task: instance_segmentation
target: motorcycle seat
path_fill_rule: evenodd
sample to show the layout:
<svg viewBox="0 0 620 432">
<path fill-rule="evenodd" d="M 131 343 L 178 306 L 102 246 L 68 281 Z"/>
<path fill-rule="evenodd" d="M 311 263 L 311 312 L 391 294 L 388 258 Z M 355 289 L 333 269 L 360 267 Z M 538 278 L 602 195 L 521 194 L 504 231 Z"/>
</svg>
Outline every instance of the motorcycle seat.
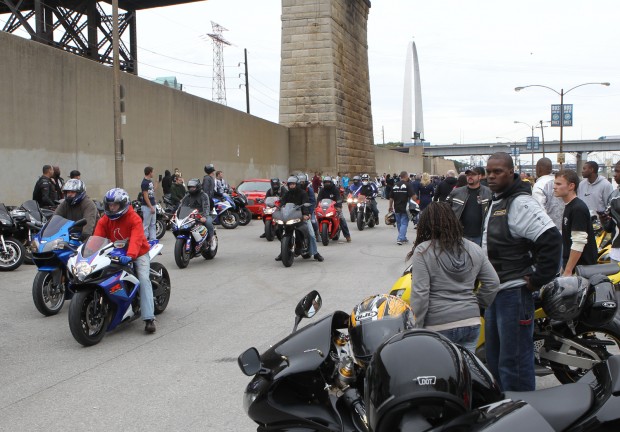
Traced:
<svg viewBox="0 0 620 432">
<path fill-rule="evenodd" d="M 554 430 L 564 430 L 587 412 L 592 406 L 594 398 L 593 391 L 589 385 L 581 382 L 577 382 L 541 390 L 526 392 L 518 392 L 508 391 L 504 393 L 505 397 L 516 401 L 520 400 L 524 401 L 533 407 L 537 412 L 541 414 Z"/>
<path fill-rule="evenodd" d="M 585 278 L 589 278 L 596 274 L 602 274 L 607 276 L 615 274 L 620 272 L 620 266 L 615 263 L 610 263 L 608 264 L 582 265 L 576 267 L 575 271 L 576 275 L 581 276 Z"/>
</svg>

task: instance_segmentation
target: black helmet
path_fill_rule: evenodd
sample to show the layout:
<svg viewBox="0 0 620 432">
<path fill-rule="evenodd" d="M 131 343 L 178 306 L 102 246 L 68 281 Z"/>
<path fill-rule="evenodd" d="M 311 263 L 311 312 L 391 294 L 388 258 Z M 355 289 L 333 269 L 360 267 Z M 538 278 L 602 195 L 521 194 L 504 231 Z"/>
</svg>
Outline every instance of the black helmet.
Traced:
<svg viewBox="0 0 620 432">
<path fill-rule="evenodd" d="M 74 206 L 78 204 L 82 201 L 85 196 L 85 185 L 81 180 L 77 179 L 70 179 L 63 185 L 62 190 L 64 192 L 72 191 L 77 193 L 73 198 L 66 197 L 65 200 L 70 206 Z"/>
<path fill-rule="evenodd" d="M 278 178 L 272 178 L 270 182 L 271 182 L 271 189 L 275 191 L 280 188 L 281 184 L 280 179 Z"/>
<path fill-rule="evenodd" d="M 209 165 L 205 165 L 204 170 L 206 174 L 210 174 L 215 171 L 213 164 L 207 164 Z"/>
<path fill-rule="evenodd" d="M 415 410 L 431 424 L 435 426 L 465 413 L 470 409 L 472 384 L 467 362 L 461 350 L 447 338 L 435 332 L 421 328 L 397 334 L 379 347 L 367 369 L 364 394 L 370 429 L 376 432 L 396 431 L 404 413 Z"/>
<path fill-rule="evenodd" d="M 348 327 L 353 355 L 356 361 L 363 366 L 367 366 L 379 345 L 395 334 L 416 327 L 413 312 L 408 304 L 399 297 L 386 294 L 379 294 L 368 297 L 355 307 L 350 315 L 350 319 Z"/>
<path fill-rule="evenodd" d="M 578 317 L 585 303 L 589 285 L 589 281 L 581 276 L 556 277 L 553 281 L 545 285 L 541 289 L 540 294 L 543 309 L 547 316 L 553 320 L 566 321 L 571 321 Z"/>
<path fill-rule="evenodd" d="M 201 193 L 201 183 L 199 179 L 193 178 L 188 181 L 187 185 L 188 193 L 193 196 L 195 196 Z"/>
<path fill-rule="evenodd" d="M 589 280 L 590 286 L 583 311 L 580 317 L 580 321 L 591 327 L 598 327 L 606 325 L 614 318 L 618 306 L 614 287 L 608 277 L 601 274 L 595 274 Z"/>
<path fill-rule="evenodd" d="M 329 188 L 334 185 L 333 180 L 331 176 L 325 176 L 323 180 L 323 183 L 324 187 Z"/>
<path fill-rule="evenodd" d="M 359 175 L 355 175 L 357 176 L 354 176 L 352 180 L 353 180 L 354 183 L 357 183 L 361 181 L 361 179 Z"/>
</svg>

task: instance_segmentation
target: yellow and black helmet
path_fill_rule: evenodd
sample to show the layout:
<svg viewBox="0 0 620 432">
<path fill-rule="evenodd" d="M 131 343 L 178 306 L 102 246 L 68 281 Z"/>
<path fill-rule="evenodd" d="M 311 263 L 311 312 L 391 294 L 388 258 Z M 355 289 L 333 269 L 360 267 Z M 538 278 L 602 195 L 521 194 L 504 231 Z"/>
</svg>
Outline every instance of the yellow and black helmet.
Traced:
<svg viewBox="0 0 620 432">
<path fill-rule="evenodd" d="M 398 297 L 386 294 L 378 294 L 365 299 L 354 308 L 350 316 L 349 327 L 349 332 L 353 354 L 357 362 L 364 366 L 369 363 L 374 353 L 380 345 L 392 336 L 401 332 L 415 327 L 415 321 L 413 312 L 407 303 Z"/>
</svg>

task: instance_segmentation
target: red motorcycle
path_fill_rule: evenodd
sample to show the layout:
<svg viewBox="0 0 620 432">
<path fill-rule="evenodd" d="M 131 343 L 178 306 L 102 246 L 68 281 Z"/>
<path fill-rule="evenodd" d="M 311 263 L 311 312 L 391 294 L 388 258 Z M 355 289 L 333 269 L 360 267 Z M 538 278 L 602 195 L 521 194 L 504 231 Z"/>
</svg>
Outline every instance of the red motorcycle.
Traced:
<svg viewBox="0 0 620 432">
<path fill-rule="evenodd" d="M 322 242 L 324 246 L 328 246 L 330 239 L 338 240 L 341 232 L 340 221 L 338 210 L 336 207 L 336 202 L 330 199 L 323 199 L 318 205 L 315 210 L 317 221 L 321 235 Z"/>
<path fill-rule="evenodd" d="M 279 197 L 266 197 L 264 203 L 265 205 L 262 210 L 263 214 L 263 217 L 265 237 L 268 241 L 273 241 L 276 236 L 281 239 L 282 235 L 282 231 L 281 227 L 276 224 L 273 220 L 273 213 L 278 209 L 279 205 Z"/>
</svg>

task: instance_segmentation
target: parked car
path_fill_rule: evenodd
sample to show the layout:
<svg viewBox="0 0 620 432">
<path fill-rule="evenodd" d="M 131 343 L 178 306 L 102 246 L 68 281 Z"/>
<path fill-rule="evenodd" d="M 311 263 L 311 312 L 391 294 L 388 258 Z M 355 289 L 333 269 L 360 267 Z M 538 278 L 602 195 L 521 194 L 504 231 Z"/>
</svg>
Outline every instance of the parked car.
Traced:
<svg viewBox="0 0 620 432">
<path fill-rule="evenodd" d="M 241 192 L 246 195 L 248 202 L 246 206 L 252 213 L 254 217 L 262 218 L 264 205 L 264 201 L 266 193 L 271 188 L 270 179 L 246 179 L 241 182 L 236 189 L 239 192 Z"/>
</svg>

